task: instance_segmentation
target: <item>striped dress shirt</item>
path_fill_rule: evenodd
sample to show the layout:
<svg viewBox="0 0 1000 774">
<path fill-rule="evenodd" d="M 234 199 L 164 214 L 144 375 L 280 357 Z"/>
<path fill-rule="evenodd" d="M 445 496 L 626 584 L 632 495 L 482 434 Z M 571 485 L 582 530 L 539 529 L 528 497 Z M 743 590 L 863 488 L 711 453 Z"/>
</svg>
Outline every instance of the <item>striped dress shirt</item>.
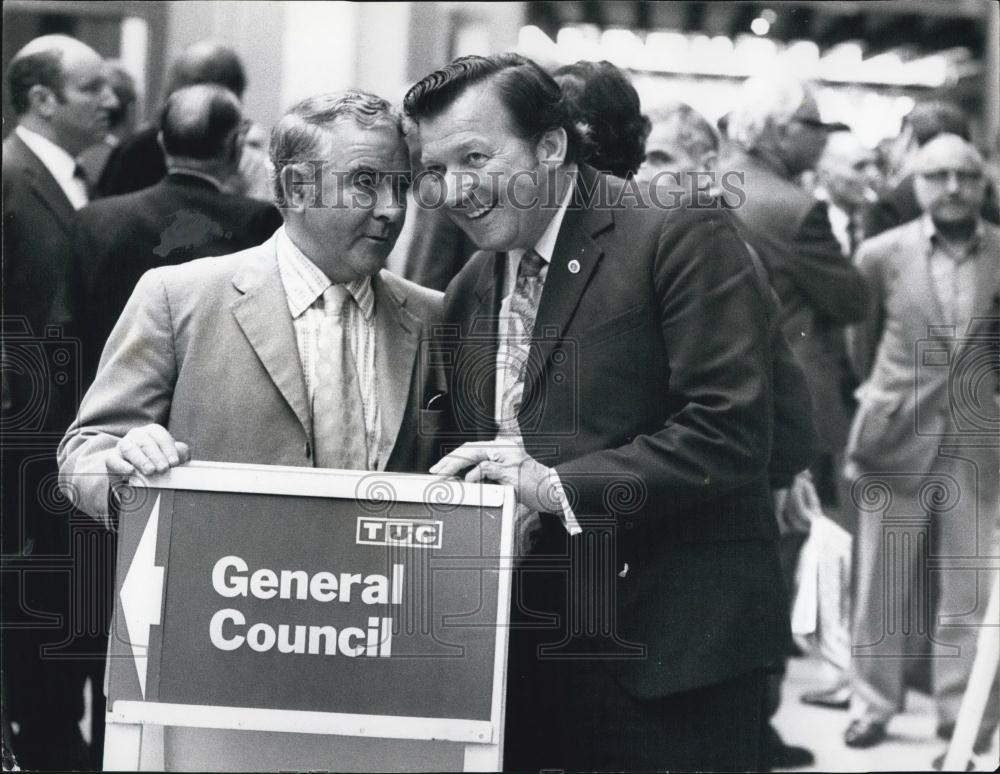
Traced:
<svg viewBox="0 0 1000 774">
<path fill-rule="evenodd" d="M 284 287 L 293 324 L 310 406 L 313 404 L 318 353 L 318 333 L 324 314 L 323 292 L 334 283 L 295 246 L 282 226 L 277 232 L 276 244 L 279 273 Z M 378 389 L 375 361 L 376 344 L 374 318 L 375 314 L 375 298 L 370 277 L 345 284 L 355 303 L 347 305 L 344 322 L 358 371 L 358 377 L 361 389 L 369 467 L 373 470 L 378 467 L 381 438 L 380 412 L 377 399 Z"/>
</svg>

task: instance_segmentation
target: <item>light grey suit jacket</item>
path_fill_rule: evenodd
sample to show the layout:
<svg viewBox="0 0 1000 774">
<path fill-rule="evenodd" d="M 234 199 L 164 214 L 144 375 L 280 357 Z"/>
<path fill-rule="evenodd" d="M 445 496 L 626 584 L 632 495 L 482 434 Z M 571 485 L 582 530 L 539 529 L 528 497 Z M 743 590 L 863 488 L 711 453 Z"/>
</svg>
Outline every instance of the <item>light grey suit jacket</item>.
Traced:
<svg viewBox="0 0 1000 774">
<path fill-rule="evenodd" d="M 263 464 L 313 466 L 312 425 L 306 387 L 284 288 L 278 271 L 274 237 L 262 245 L 229 256 L 207 258 L 147 272 L 140 280 L 105 347 L 96 377 L 59 449 L 60 477 L 79 508 L 98 519 L 108 520 L 108 481 L 104 465 L 105 456 L 130 429 L 150 423 L 162 424 L 177 440 L 189 443 L 193 459 Z M 377 367 L 382 431 L 381 469 L 423 472 L 434 462 L 433 435 L 440 412 L 424 410 L 428 400 L 439 391 L 444 379 L 419 354 L 440 314 L 442 295 L 384 271 L 374 277 Z"/>
<path fill-rule="evenodd" d="M 997 396 L 998 320 L 1000 301 L 1000 229 L 984 221 L 981 247 L 977 259 L 977 280 L 973 319 L 967 330 L 950 330 L 931 281 L 928 256 L 929 243 L 919 218 L 862 243 L 858 252 L 858 265 L 871 286 L 873 306 L 867 322 L 851 332 L 851 355 L 862 384 L 858 391 L 859 405 L 848 440 L 848 456 L 856 472 L 925 474 L 931 470 L 940 444 L 950 438 L 995 437 L 997 429 Z"/>
</svg>

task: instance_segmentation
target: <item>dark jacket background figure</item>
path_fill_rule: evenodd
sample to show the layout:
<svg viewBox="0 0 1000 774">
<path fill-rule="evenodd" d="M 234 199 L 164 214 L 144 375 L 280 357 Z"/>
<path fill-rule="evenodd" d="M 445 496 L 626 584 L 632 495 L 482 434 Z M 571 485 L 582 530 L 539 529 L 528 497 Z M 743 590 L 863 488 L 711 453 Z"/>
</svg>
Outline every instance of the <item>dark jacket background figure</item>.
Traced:
<svg viewBox="0 0 1000 774">
<path fill-rule="evenodd" d="M 843 334 L 843 326 L 863 319 L 867 311 L 867 288 L 861 274 L 843 255 L 831 228 L 825 203 L 817 201 L 793 182 L 783 177 L 752 155 L 734 149 L 725 164 L 726 168 L 743 173 L 744 199 L 733 211 L 749 231 L 750 240 L 761 253 L 781 303 L 781 324 L 787 340 L 803 369 L 811 393 L 820 452 L 837 455 L 843 448 L 849 424 L 849 409 L 844 399 L 844 381 L 850 379 Z"/>
<path fill-rule="evenodd" d="M 130 194 L 98 200 L 76 213 L 73 224 L 71 271 L 71 305 L 84 350 L 84 384 L 92 381 L 105 342 L 142 274 L 152 268 L 183 263 L 201 257 L 230 254 L 265 242 L 281 224 L 280 214 L 274 206 L 249 198 L 222 192 L 208 178 L 174 171 L 152 187 Z"/>
</svg>

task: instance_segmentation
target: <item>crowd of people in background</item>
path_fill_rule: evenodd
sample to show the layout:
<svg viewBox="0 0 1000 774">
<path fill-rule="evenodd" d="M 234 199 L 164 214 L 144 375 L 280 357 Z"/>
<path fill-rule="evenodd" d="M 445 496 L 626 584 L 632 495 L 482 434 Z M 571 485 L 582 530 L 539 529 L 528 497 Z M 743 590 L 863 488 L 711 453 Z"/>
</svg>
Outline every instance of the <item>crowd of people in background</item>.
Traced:
<svg viewBox="0 0 1000 774">
<path fill-rule="evenodd" d="M 679 549 L 634 548 L 631 583 L 640 585 L 643 561 L 687 567 L 671 589 L 661 577 L 636 596 L 620 596 L 626 626 L 671 646 L 655 653 L 685 664 L 683 673 L 562 666 L 552 679 L 531 660 L 536 639 L 511 644 L 525 671 L 510 674 L 508 765 L 629 767 L 796 767 L 813 763 L 808 740 L 783 740 L 770 721 L 783 699 L 844 711 L 843 744 L 863 749 L 884 742 L 903 704 L 915 657 L 927 656 L 939 738 L 950 740 L 969 676 L 989 587 L 988 573 L 946 567 L 930 576 L 888 551 L 886 531 L 893 518 L 927 534 L 929 556 L 997 556 L 998 447 L 981 441 L 1000 408 L 1000 233 L 995 164 L 974 145 L 970 118 L 947 100 L 920 102 L 903 121 L 899 135 L 871 149 L 850 129 L 850 116 L 821 116 L 813 86 L 784 73 L 750 78 L 727 114 L 715 123 L 680 101 L 644 108 L 626 73 L 607 62 L 578 62 L 547 73 L 518 56 L 459 59 L 409 91 L 403 119 L 385 100 L 358 92 L 304 101 L 280 118 L 270 139 L 244 115 L 241 99 L 248 86 L 239 58 L 223 45 L 202 41 L 176 57 L 156 122 L 135 127 L 135 84 L 121 67 L 68 36 L 33 40 L 10 61 L 6 88 L 19 121 L 3 145 L 4 347 L 58 329 L 60 340 L 78 342 L 72 376 L 44 384 L 47 404 L 29 442 L 4 448 L 3 552 L 28 569 L 32 556 L 72 556 L 75 572 L 41 571 L 4 582 L 4 630 L 4 750 L 29 769 L 100 768 L 104 662 L 114 567 L 114 492 L 105 484 L 64 500 L 53 485 L 61 464 L 63 479 L 165 469 L 196 454 L 206 459 L 426 472 L 439 457 L 413 428 L 444 376 L 429 372 L 410 382 L 414 354 L 401 346 L 442 318 L 466 321 L 470 299 L 494 297 L 512 332 L 493 331 L 510 357 L 539 318 L 560 322 L 547 287 L 568 288 L 572 279 L 555 259 L 568 236 L 585 233 L 571 271 L 582 283 L 604 258 L 578 303 L 622 327 L 613 354 L 597 332 L 581 345 L 603 373 L 626 372 L 580 388 L 579 402 L 617 389 L 643 406 L 629 414 L 624 397 L 600 419 L 580 421 L 577 455 L 606 470 L 640 471 L 652 498 L 675 496 L 709 525 Z M 417 195 L 373 177 L 373 212 L 352 222 L 350 210 L 327 215 L 306 193 L 317 184 L 301 167 L 317 157 L 348 169 L 359 146 L 380 170 L 453 172 L 454 139 L 464 132 L 488 137 L 511 165 L 531 139 L 523 167 L 551 170 L 557 215 L 524 213 L 511 227 L 494 213 L 421 208 Z M 789 599 L 749 588 L 773 582 L 794 596 L 798 555 L 810 531 L 802 501 L 812 501 L 854 539 L 851 666 L 830 667 L 828 689 L 782 697 Z M 741 631 L 746 662 L 694 636 L 681 643 L 648 608 L 653 597 L 676 594 L 717 563 L 746 570 L 746 608 L 730 603 Z M 765 491 L 767 527 L 714 524 L 676 460 L 696 447 L 699 464 L 722 481 L 740 460 L 722 456 L 715 444 L 760 454 L 761 491 L 732 474 L 729 512 Z M 482 477 L 502 481 L 505 466 L 538 464 L 516 421 L 527 377 L 498 365 L 496 422 L 471 434 L 513 445 L 438 463 L 438 473 L 484 464 Z M 591 178 L 641 193 L 670 190 L 678 211 L 712 211 L 703 219 L 616 212 L 614 226 L 572 197 Z M 560 550 L 549 516 L 572 537 L 581 506 L 524 497 L 526 551 Z M 721 705 L 748 706 L 761 704 L 751 757 L 697 754 L 675 738 L 692 733 L 692 745 L 739 748 L 746 734 L 708 721 Z M 324 391 L 324 311 L 347 304 L 343 351 L 358 375 Z M 32 374 L 9 367 L 4 351 L 4 426 L 31 413 L 40 388 Z M 363 443 L 332 448 L 294 436 L 324 410 Z M 1000 716 L 995 684 L 974 745 L 977 754 L 991 747 Z M 541 481 L 574 485 L 573 459 L 542 460 Z M 893 626 L 897 598 L 924 611 L 927 631 Z M 751 440 L 717 418 L 766 414 Z M 94 720 L 88 745 L 79 730 L 88 679 Z M 643 429 L 650 417 L 686 431 L 678 440 Z M 730 368 L 761 369 L 761 384 L 733 383 Z M 40 627 L 25 610 L 58 614 L 61 628 Z M 608 451 L 639 437 L 656 440 L 616 458 Z M 650 741 L 656 723 L 666 730 L 662 766 Z M 772 539 L 775 556 L 747 556 L 744 547 Z M 611 736 L 636 757 L 601 756 Z M 546 604 L 552 595 L 525 579 L 523 593 Z M 543 745 L 541 723 L 559 716 L 562 725 Z M 282 429 L 262 441 L 246 419 Z M 889 502 L 875 510 L 866 492 L 881 486 Z M 486 256 L 507 260 L 496 287 Z M 262 385 L 269 376 L 285 385 L 273 398 Z M 528 134 L 520 108 L 544 123 Z M 708 619 L 725 644 L 730 624 Z M 694 584 L 699 605 L 715 593 Z M 597 710 L 582 697 L 604 691 Z M 735 680 L 760 671 L 760 685 Z M 920 359 L 928 341 L 939 359 Z M 97 539 L 71 541 L 82 529 Z"/>
</svg>

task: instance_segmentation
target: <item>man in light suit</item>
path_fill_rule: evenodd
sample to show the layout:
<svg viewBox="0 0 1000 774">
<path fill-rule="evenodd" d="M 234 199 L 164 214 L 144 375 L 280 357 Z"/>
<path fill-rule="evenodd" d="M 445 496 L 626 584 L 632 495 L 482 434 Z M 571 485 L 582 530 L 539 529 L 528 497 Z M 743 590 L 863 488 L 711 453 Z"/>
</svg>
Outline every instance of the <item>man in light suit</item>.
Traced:
<svg viewBox="0 0 1000 774">
<path fill-rule="evenodd" d="M 844 735 L 848 746 L 867 747 L 885 740 L 890 717 L 903 709 L 906 664 L 930 651 L 933 693 L 938 716 L 937 735 L 946 740 L 951 736 L 970 673 L 980 626 L 999 623 L 983 621 L 992 567 L 996 568 L 1000 405 L 1000 230 L 979 216 L 985 185 L 983 161 L 971 144 L 956 135 L 943 134 L 927 143 L 917 155 L 914 185 L 924 216 L 862 243 L 857 260 L 874 293 L 870 323 L 858 329 L 851 352 L 863 381 L 848 448 L 848 472 L 859 508 L 854 636 L 852 721 Z M 983 752 L 999 716 L 995 685 L 975 748 Z M 915 546 L 912 561 L 905 559 L 904 545 Z M 935 572 L 927 572 L 928 556 L 936 563 Z"/>
<path fill-rule="evenodd" d="M 88 750 L 77 726 L 84 713 L 83 687 L 90 668 L 88 634 L 103 629 L 101 613 L 91 596 L 95 585 L 87 556 L 72 555 L 73 546 L 91 546 L 88 540 L 75 541 L 66 503 L 50 490 L 56 471 L 54 448 L 76 410 L 79 388 L 77 348 L 62 327 L 68 320 L 63 307 L 56 302 L 65 286 L 70 249 L 70 224 L 74 211 L 88 203 L 88 187 L 75 158 L 87 147 L 101 140 L 108 130 L 110 113 L 119 104 L 107 82 L 101 57 L 81 41 L 55 34 L 32 40 L 12 58 L 7 74 L 8 91 L 18 124 L 3 142 L 2 179 L 3 263 L 3 502 L 2 551 L 7 556 L 23 555 L 17 562 L 30 573 L 4 572 L 4 684 L 10 700 L 8 717 L 20 725 L 14 746 L 21 765 L 27 768 L 83 769 L 100 762 L 100 722 L 95 723 L 94 743 Z M 85 604 L 72 606 L 75 596 L 84 594 Z"/>
<path fill-rule="evenodd" d="M 521 506 L 516 526 L 522 553 L 514 587 L 504 769 L 756 769 L 765 667 L 783 653 L 788 643 L 787 604 L 781 579 L 767 475 L 772 419 L 772 394 L 766 301 L 743 243 L 725 211 L 656 207 L 638 183 L 623 197 L 625 182 L 578 163 L 579 139 L 556 82 L 529 59 L 509 54 L 459 59 L 415 84 L 403 103 L 420 133 L 423 195 L 437 199 L 480 248 L 448 288 L 441 342 L 454 356 L 450 377 L 452 453 L 434 465 L 431 472 L 515 485 Z"/>
<path fill-rule="evenodd" d="M 398 471 L 427 470 L 430 450 L 433 411 L 422 411 L 436 388 L 435 375 L 418 360 L 419 342 L 439 315 L 440 295 L 381 270 L 402 226 L 408 159 L 398 117 L 384 100 L 361 91 L 311 97 L 291 109 L 276 126 L 271 146 L 284 225 L 269 242 L 241 252 L 153 270 L 143 275 L 108 341 L 96 378 L 60 448 L 60 475 L 83 510 L 110 525 L 113 521 L 113 483 L 137 470 L 147 475 L 191 459 L 284 465 L 348 467 Z M 337 314 L 342 335 L 332 390 L 349 389 L 343 395 L 358 409 L 332 428 L 323 424 L 334 417 L 322 407 L 335 396 L 326 388 L 329 343 L 323 343 L 326 318 Z M 331 465 L 322 455 L 353 446 L 354 456 Z"/>
</svg>

